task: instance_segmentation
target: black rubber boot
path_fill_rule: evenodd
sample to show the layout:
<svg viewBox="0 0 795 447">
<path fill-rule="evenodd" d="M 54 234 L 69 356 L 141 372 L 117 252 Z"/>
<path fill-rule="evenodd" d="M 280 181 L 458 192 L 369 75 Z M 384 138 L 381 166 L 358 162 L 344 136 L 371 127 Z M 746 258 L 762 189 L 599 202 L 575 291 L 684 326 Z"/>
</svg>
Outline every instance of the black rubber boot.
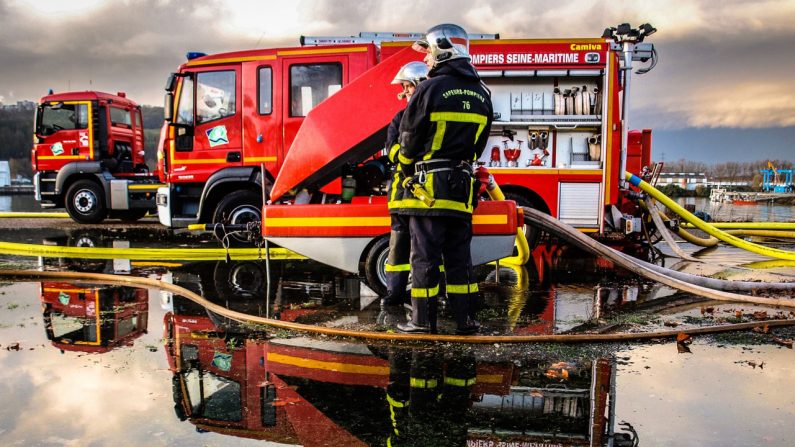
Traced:
<svg viewBox="0 0 795 447">
<path fill-rule="evenodd" d="M 412 298 L 412 307 L 411 318 L 406 324 L 397 324 L 397 331 L 404 333 L 430 333 L 430 323 L 428 317 L 428 298 Z"/>
<path fill-rule="evenodd" d="M 455 295 L 449 295 L 449 301 L 452 307 L 452 308 L 456 322 L 456 329 L 455 333 L 458 335 L 470 335 L 478 332 L 480 325 L 476 325 L 474 320 L 470 317 L 469 306 L 469 299 L 467 296 Z"/>
<path fill-rule="evenodd" d="M 380 303 L 382 308 L 384 307 L 401 306 L 404 302 L 404 297 L 400 294 L 389 294 L 382 298 Z"/>
<path fill-rule="evenodd" d="M 435 296 L 428 299 L 428 316 L 430 331 L 433 335 L 438 333 L 437 325 L 437 321 L 439 302 L 439 297 Z"/>
</svg>

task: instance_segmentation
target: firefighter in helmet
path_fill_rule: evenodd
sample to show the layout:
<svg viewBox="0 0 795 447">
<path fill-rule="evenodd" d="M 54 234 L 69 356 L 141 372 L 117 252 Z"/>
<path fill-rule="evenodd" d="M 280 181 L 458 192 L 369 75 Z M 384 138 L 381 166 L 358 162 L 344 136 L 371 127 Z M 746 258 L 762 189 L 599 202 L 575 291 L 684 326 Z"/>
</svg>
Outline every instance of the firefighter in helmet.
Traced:
<svg viewBox="0 0 795 447">
<path fill-rule="evenodd" d="M 403 200 L 400 213 L 408 216 L 411 242 L 410 269 L 412 276 L 412 318 L 407 323 L 397 325 L 401 332 L 430 332 L 429 308 L 434 314 L 439 292 L 439 268 L 444 258 L 448 301 L 454 312 L 458 334 L 471 334 L 478 331 L 479 325 L 474 319 L 474 305 L 478 295 L 478 285 L 473 273 L 470 251 L 472 235 L 472 214 L 477 198 L 471 165 L 486 145 L 493 116 L 493 109 L 488 89 L 484 86 L 470 60 L 468 34 L 459 25 L 445 24 L 433 27 L 412 47 L 426 54 L 425 60 L 430 68 L 427 80 L 418 86 L 402 117 L 399 129 L 399 149 L 397 158 L 404 172 L 414 172 L 403 182 L 407 192 Z"/>
<path fill-rule="evenodd" d="M 395 115 L 387 129 L 387 138 L 385 147 L 388 151 L 388 158 L 396 167 L 390 183 L 388 204 L 391 218 L 391 226 L 389 254 L 385 269 L 388 294 L 381 301 L 382 306 L 402 305 L 405 300 L 406 289 L 408 284 L 410 243 L 408 223 L 408 217 L 398 214 L 404 195 L 403 185 L 406 175 L 397 161 L 399 147 L 398 140 L 398 129 L 404 111 L 402 110 Z M 427 78 L 428 68 L 424 63 L 415 61 L 406 64 L 399 70 L 391 84 L 400 84 L 404 90 L 398 94 L 398 98 L 409 101 L 418 85 Z"/>
</svg>

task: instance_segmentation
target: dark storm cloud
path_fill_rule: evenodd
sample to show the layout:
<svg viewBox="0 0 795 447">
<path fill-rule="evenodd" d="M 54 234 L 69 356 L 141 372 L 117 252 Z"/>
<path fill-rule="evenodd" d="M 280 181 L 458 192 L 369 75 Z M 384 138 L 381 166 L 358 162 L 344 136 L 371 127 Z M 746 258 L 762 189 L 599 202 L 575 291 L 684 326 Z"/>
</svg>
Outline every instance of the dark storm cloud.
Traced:
<svg viewBox="0 0 795 447">
<path fill-rule="evenodd" d="M 710 1 L 672 0 L 667 2 L 572 0 L 551 3 L 539 0 L 393 0 L 245 1 L 210 1 L 129 0 L 97 3 L 75 1 L 73 9 L 87 8 L 82 15 L 70 11 L 60 16 L 41 12 L 50 1 L 43 0 L 38 11 L 22 5 L 22 0 L 0 0 L 0 100 L 7 103 L 40 97 L 49 87 L 58 90 L 75 89 L 122 90 L 141 103 L 160 104 L 165 77 L 182 62 L 186 51 L 216 52 L 261 47 L 297 45 L 298 35 L 349 35 L 364 31 L 422 31 L 439 22 L 461 23 L 469 32 L 498 33 L 504 38 L 597 37 L 605 27 L 627 21 L 635 25 L 649 21 L 660 29 L 652 38 L 660 53 L 660 65 L 649 74 L 633 77 L 631 121 L 639 125 L 673 129 L 692 126 L 768 127 L 793 125 L 795 93 L 788 75 L 795 66 L 795 8 L 787 1 L 750 2 L 735 0 L 724 1 L 718 10 Z"/>
</svg>

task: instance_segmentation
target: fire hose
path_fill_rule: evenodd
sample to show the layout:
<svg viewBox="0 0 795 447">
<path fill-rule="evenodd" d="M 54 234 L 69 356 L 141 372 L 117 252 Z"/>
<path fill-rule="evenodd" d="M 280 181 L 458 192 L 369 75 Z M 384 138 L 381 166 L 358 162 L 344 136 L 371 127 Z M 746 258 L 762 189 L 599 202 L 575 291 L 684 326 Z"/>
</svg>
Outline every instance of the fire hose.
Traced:
<svg viewBox="0 0 795 447">
<path fill-rule="evenodd" d="M 753 292 L 758 292 L 767 289 L 768 284 L 756 282 L 728 281 L 702 277 L 678 272 L 641 261 L 619 252 L 598 242 L 592 238 L 542 212 L 529 208 L 523 208 L 525 215 L 526 222 L 539 227 L 550 233 L 555 234 L 573 243 L 577 246 L 595 255 L 604 257 L 631 272 L 684 292 L 696 294 L 707 298 L 724 301 L 735 301 L 786 307 L 795 307 L 795 300 L 750 296 L 709 288 L 713 285 L 723 287 L 731 290 L 747 290 Z M 790 290 L 795 289 L 795 283 L 770 283 L 771 290 Z"/>
<path fill-rule="evenodd" d="M 721 230 L 700 219 L 686 210 L 661 192 L 635 175 L 628 172 L 624 176 L 633 186 L 637 187 L 676 213 L 697 228 L 722 241 L 739 248 L 768 257 L 789 260 L 795 260 L 795 252 L 779 249 L 767 247 L 746 241 L 736 236 Z"/>
<path fill-rule="evenodd" d="M 255 316 L 231 310 L 214 303 L 191 291 L 176 285 L 149 278 L 134 277 L 97 273 L 36 271 L 28 270 L 0 270 L 0 277 L 13 279 L 79 281 L 87 283 L 109 284 L 165 290 L 187 298 L 204 307 L 209 311 L 236 321 L 313 334 L 373 341 L 428 342 L 442 342 L 476 344 L 545 342 L 562 343 L 615 342 L 623 341 L 674 338 L 683 333 L 690 335 L 701 335 L 752 329 L 764 325 L 770 328 L 795 325 L 795 319 L 779 319 L 730 324 L 718 326 L 658 331 L 643 333 L 597 334 L 568 334 L 527 336 L 509 335 L 500 336 L 486 335 L 475 335 L 469 336 L 434 334 L 408 334 L 350 330 L 290 322 Z"/>
</svg>

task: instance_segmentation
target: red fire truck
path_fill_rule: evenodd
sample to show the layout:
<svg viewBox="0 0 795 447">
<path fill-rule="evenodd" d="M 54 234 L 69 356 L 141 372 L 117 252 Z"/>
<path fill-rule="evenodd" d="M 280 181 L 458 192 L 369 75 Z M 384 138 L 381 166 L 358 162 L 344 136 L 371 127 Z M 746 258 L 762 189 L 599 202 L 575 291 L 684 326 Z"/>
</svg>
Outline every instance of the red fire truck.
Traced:
<svg viewBox="0 0 795 447">
<path fill-rule="evenodd" d="M 145 163 L 143 125 L 140 107 L 120 92 L 115 95 L 99 92 L 85 91 L 50 94 L 41 98 L 36 117 L 35 142 L 31 155 L 36 198 L 43 208 L 65 207 L 73 220 L 82 223 L 99 223 L 108 216 L 128 221 L 137 220 L 156 209 L 154 199 L 159 184 L 156 175 L 151 174 Z"/>
<path fill-rule="evenodd" d="M 98 353 L 107 352 L 119 346 L 131 345 L 135 339 L 147 332 L 148 308 L 148 294 L 146 289 L 123 287 L 83 287 L 68 283 L 54 282 L 41 282 L 41 295 L 44 323 L 47 336 L 54 346 L 62 350 Z"/>
<path fill-rule="evenodd" d="M 391 414 L 384 391 L 390 381 L 402 373 L 408 383 L 409 370 L 390 369 L 399 365 L 386 359 L 386 349 L 343 342 L 268 338 L 242 333 L 231 334 L 212 324 L 206 314 L 177 314 L 169 312 L 164 317 L 166 352 L 172 373 L 176 414 L 182 420 L 188 420 L 200 430 L 291 445 L 379 445 L 392 433 L 395 414 Z M 452 423 L 462 431 L 468 445 L 519 445 L 578 446 L 627 445 L 616 443 L 613 386 L 615 379 L 614 362 L 607 358 L 555 361 L 527 358 L 520 361 L 492 356 L 477 360 L 475 366 L 476 378 L 465 400 L 456 402 L 463 408 L 447 408 L 438 417 L 437 426 L 446 427 Z M 461 419 L 445 419 L 452 410 L 460 410 Z"/>
<path fill-rule="evenodd" d="M 350 196 L 342 196 L 343 183 L 368 200 L 385 194 L 386 168 L 370 158 L 382 147 L 387 123 L 403 105 L 396 97 L 397 87 L 389 85 L 399 66 L 422 57 L 406 47 L 418 35 L 373 33 L 349 38 L 301 37 L 302 47 L 253 50 L 210 55 L 194 54 L 168 79 L 166 99 L 166 119 L 159 154 L 161 179 L 169 184 L 157 192 L 160 220 L 168 226 L 215 222 L 236 224 L 260 220 L 263 198 L 275 202 L 323 204 L 347 202 Z M 624 205 L 623 170 L 637 172 L 650 161 L 651 131 L 628 133 L 626 127 L 629 79 L 633 61 L 654 59 L 652 44 L 639 43 L 655 30 L 646 24 L 637 31 L 624 24 L 596 39 L 509 40 L 493 35 L 472 36 L 471 59 L 491 91 L 496 116 L 487 148 L 478 160 L 489 167 L 509 197 L 521 205 L 537 207 L 585 231 L 597 233 L 625 232 L 628 207 Z"/>
</svg>

